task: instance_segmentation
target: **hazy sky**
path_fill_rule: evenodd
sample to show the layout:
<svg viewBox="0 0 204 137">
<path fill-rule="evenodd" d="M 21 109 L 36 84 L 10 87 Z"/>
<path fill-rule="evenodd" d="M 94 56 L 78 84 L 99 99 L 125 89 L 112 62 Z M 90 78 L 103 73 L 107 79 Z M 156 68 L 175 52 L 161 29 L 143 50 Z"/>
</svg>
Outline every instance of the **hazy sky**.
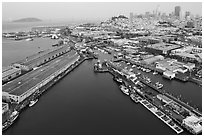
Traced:
<svg viewBox="0 0 204 137">
<path fill-rule="evenodd" d="M 144 13 L 147 11 L 151 12 L 156 9 L 156 8 L 159 4 L 159 11 L 169 13 L 173 11 L 175 6 L 181 6 L 181 9 L 184 14 L 186 12 L 184 11 L 189 11 L 195 15 L 196 14 L 202 15 L 202 3 L 200 2 L 187 2 L 181 3 L 171 2 L 173 3 L 165 2 L 134 2 L 136 3 L 130 2 L 95 2 L 97 3 L 91 2 L 86 2 L 82 3 L 82 2 L 78 3 L 68 2 L 58 2 L 60 3 L 54 2 L 18 2 L 17 3 L 11 2 L 3 2 L 2 5 L 2 15 L 3 13 L 2 20 L 17 19 L 27 17 L 34 17 L 42 19 L 77 19 L 75 20 L 82 19 L 97 19 L 101 20 L 105 19 L 121 14 L 128 16 L 130 12 L 137 13 Z"/>
</svg>

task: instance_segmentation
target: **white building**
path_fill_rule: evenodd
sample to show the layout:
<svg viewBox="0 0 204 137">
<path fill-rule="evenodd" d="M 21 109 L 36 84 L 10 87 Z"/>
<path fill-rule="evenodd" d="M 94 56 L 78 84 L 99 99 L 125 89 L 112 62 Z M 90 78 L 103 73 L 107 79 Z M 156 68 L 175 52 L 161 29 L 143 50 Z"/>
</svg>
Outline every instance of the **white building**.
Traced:
<svg viewBox="0 0 204 137">
<path fill-rule="evenodd" d="M 193 70 L 191 69 L 195 68 L 195 64 L 193 63 L 189 63 L 182 65 L 188 69 L 189 70 Z"/>
<path fill-rule="evenodd" d="M 197 134 L 201 133 L 202 131 L 202 123 L 201 125 L 202 121 L 202 118 L 201 117 L 197 117 L 192 115 L 193 116 L 189 116 L 185 119 L 184 119 L 182 123 L 186 126 L 186 128 L 190 130 L 192 133 Z"/>
<path fill-rule="evenodd" d="M 171 71 L 165 71 L 164 73 L 163 71 L 163 76 L 169 79 L 173 79 L 175 77 L 175 73 Z"/>
<path fill-rule="evenodd" d="M 161 94 L 159 94 L 158 93 L 157 98 L 167 104 L 171 103 L 172 101 L 172 100 L 165 96 Z"/>
</svg>

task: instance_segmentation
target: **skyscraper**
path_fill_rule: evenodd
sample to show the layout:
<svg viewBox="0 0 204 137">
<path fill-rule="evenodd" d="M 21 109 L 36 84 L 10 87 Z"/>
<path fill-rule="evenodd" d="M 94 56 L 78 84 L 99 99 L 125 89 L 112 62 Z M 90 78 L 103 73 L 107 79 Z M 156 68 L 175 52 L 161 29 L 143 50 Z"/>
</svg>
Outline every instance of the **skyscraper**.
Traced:
<svg viewBox="0 0 204 137">
<path fill-rule="evenodd" d="M 175 16 L 179 18 L 180 18 L 181 14 L 181 7 L 180 6 L 176 6 L 175 9 Z"/>
<path fill-rule="evenodd" d="M 129 17 L 131 24 L 133 20 L 133 14 L 134 13 L 130 12 L 130 17 Z"/>
<path fill-rule="evenodd" d="M 133 14 L 134 13 L 130 12 L 129 23 L 130 21 L 130 26 L 132 29 L 133 24 L 132 26 L 133 22 Z"/>
<path fill-rule="evenodd" d="M 185 13 L 185 17 L 186 19 L 189 15 L 190 17 L 190 11 L 186 11 Z"/>
</svg>

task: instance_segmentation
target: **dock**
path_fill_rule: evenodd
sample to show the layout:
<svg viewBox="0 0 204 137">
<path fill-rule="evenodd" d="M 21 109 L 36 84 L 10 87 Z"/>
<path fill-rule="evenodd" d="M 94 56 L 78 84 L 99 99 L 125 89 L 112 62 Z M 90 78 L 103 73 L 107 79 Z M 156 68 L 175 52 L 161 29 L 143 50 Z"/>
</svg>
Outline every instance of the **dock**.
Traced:
<svg viewBox="0 0 204 137">
<path fill-rule="evenodd" d="M 170 113 L 170 109 L 169 111 L 165 110 L 168 108 L 165 108 L 164 110 L 158 105 L 154 103 L 156 102 L 151 102 L 147 101 L 148 97 L 146 97 L 146 94 L 136 87 L 137 86 L 139 86 L 140 84 L 138 85 L 138 82 L 151 88 L 160 94 L 165 96 L 172 100 L 172 103 L 179 105 L 192 116 L 199 115 L 197 116 L 202 117 L 202 114 L 198 111 L 195 110 L 195 109 L 181 101 L 174 97 L 170 95 L 163 90 L 157 87 L 153 84 L 151 82 L 147 82 L 146 79 L 141 76 L 137 77 L 137 82 L 132 81 L 128 75 L 129 74 L 123 73 L 122 68 L 118 67 L 118 66 L 111 62 L 107 62 L 105 61 L 100 65 L 94 64 L 99 67 L 95 67 L 98 68 L 101 66 L 96 72 L 106 72 L 110 73 L 114 78 L 113 79 L 117 78 L 121 78 L 122 80 L 123 81 L 118 83 L 123 84 L 127 87 L 128 87 L 130 95 L 135 94 L 135 93 L 139 95 L 140 96 L 136 98 L 131 96 L 129 97 L 136 103 L 139 101 L 142 105 L 150 111 L 167 125 L 178 134 L 182 133 L 185 130 L 181 129 L 183 128 L 187 129 L 182 123 L 182 121 L 178 121 L 172 114 L 168 114 Z M 118 82 L 117 79 L 116 82 Z"/>
<path fill-rule="evenodd" d="M 172 119 L 165 114 L 159 110 L 149 102 L 146 100 L 144 99 L 139 101 L 140 103 L 141 104 L 151 112 L 157 117 L 161 120 L 172 129 L 178 134 L 182 133 L 183 131 L 183 129 L 175 123 L 172 121 Z"/>
</svg>

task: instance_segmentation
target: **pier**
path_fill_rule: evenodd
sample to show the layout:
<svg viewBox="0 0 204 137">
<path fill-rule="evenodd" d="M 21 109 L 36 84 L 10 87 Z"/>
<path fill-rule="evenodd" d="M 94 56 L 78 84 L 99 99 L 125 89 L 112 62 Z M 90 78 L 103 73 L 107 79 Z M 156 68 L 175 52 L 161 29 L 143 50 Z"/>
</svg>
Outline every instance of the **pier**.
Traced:
<svg viewBox="0 0 204 137">
<path fill-rule="evenodd" d="M 183 130 L 180 126 L 179 126 L 175 123 L 177 123 L 183 127 L 186 128 L 186 126 L 184 126 L 182 120 L 181 121 L 179 120 L 175 117 L 173 116 L 177 115 L 183 119 L 185 118 L 182 116 L 180 116 L 179 112 L 178 114 L 171 110 L 168 110 L 168 108 L 166 106 L 165 109 L 161 106 L 158 106 L 154 101 L 150 103 L 150 102 L 145 99 L 140 99 L 143 98 L 147 98 L 146 93 L 136 88 L 137 84 L 129 79 L 127 74 L 124 74 L 120 71 L 122 71 L 122 68 L 115 66 L 112 63 L 104 61 L 101 65 L 95 64 L 94 68 L 95 72 L 108 72 L 114 76 L 114 80 L 116 76 L 117 77 L 120 78 L 123 80 L 121 84 L 124 84 L 130 91 L 132 88 L 136 91 L 132 93 L 136 93 L 142 97 L 138 100 L 140 100 L 139 102 L 143 105 L 155 115 L 170 127 L 178 134 L 184 131 Z M 192 116 L 198 115 L 198 117 L 202 117 L 202 114 L 190 106 L 181 101 L 165 92 L 164 90 L 160 89 L 159 89 L 150 82 L 151 83 L 147 83 L 147 82 L 144 78 L 140 77 L 137 77 L 137 81 L 139 81 L 148 87 L 151 88 L 157 92 L 162 95 L 164 95 L 173 101 L 176 101 L 171 105 L 178 105 L 182 106 L 182 109 L 189 113 Z M 196 134 L 198 133 L 192 132 L 190 131 L 191 133 Z"/>
<path fill-rule="evenodd" d="M 3 97 L 9 99 L 6 101 L 10 101 L 10 108 L 11 112 L 15 110 L 16 111 L 21 112 L 25 107 L 29 105 L 30 101 L 33 100 L 38 99 L 43 93 L 44 92 L 55 84 L 61 79 L 78 66 L 86 60 L 93 59 L 94 57 L 90 55 L 85 56 L 81 56 L 75 51 L 71 51 L 65 55 L 53 60 L 52 60 L 44 65 L 34 70 L 29 72 L 7 84 L 3 85 Z M 8 126 L 12 126 L 10 125 L 8 124 Z M 7 121 L 3 122 L 6 123 Z"/>
</svg>

